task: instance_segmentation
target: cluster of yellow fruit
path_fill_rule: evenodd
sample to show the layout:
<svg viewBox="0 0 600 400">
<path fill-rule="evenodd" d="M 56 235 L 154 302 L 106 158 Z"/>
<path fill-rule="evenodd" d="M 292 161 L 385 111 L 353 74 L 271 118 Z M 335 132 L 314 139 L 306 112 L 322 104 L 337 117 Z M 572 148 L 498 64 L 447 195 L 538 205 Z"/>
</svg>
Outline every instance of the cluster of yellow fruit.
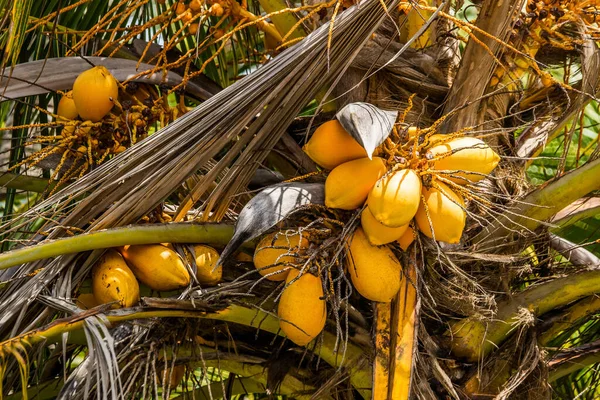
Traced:
<svg viewBox="0 0 600 400">
<path fill-rule="evenodd" d="M 225 11 L 223 7 L 219 2 L 215 2 L 196 0 L 192 0 L 188 2 L 180 1 L 175 5 L 175 11 L 179 20 L 186 24 L 198 19 L 196 16 L 203 13 L 203 7 L 205 3 L 211 4 L 208 10 L 208 15 L 219 17 L 223 16 Z M 192 23 L 187 26 L 188 31 L 191 35 L 195 35 L 198 31 L 199 25 L 198 23 Z"/>
<path fill-rule="evenodd" d="M 140 296 L 140 289 L 138 281 L 156 291 L 167 291 L 179 289 L 188 286 L 191 280 L 190 275 L 182 258 L 168 245 L 158 244 L 125 246 L 116 250 L 110 248 L 92 268 L 92 294 L 80 295 L 79 302 L 88 308 L 92 305 L 114 303 L 113 307 L 131 307 L 138 303 Z M 187 262 L 192 266 L 196 266 L 196 278 L 200 284 L 209 286 L 217 284 L 221 280 L 222 274 L 222 267 L 214 268 L 219 257 L 219 253 L 214 248 L 204 245 L 194 245 L 194 256 L 186 251 Z"/>
<path fill-rule="evenodd" d="M 302 259 L 310 245 L 309 240 L 297 232 L 289 232 L 282 231 L 265 235 L 256 247 L 253 259 L 254 265 L 260 274 L 271 281 L 285 281 L 286 285 L 280 298 L 277 311 L 280 328 L 290 340 L 298 345 L 304 346 L 313 340 L 324 328 L 327 314 L 327 310 L 321 278 L 310 273 L 307 269 L 301 273 L 302 265 Z"/>
<path fill-rule="evenodd" d="M 57 108 L 57 114 L 69 120 L 75 120 L 79 115 L 84 121 L 87 120 L 94 122 L 100 121 L 113 107 L 118 98 L 118 85 L 115 79 L 109 71 L 104 66 L 97 66 L 81 73 L 76 79 L 73 86 L 73 90 L 66 93 L 61 99 Z"/>
<path fill-rule="evenodd" d="M 119 90 L 118 83 L 109 71 L 104 66 L 97 66 L 81 73 L 76 79 L 72 90 L 64 94 L 58 104 L 56 111 L 60 121 L 65 124 L 61 134 L 63 139 L 57 146 L 72 150 L 73 155 L 81 157 L 92 153 L 98 159 L 104 155 L 120 153 L 127 148 L 122 144 L 129 135 L 119 135 L 121 121 L 129 126 L 131 131 L 145 131 L 147 123 L 140 112 L 130 112 L 125 121 L 117 120 L 109 127 L 112 131 L 106 140 L 102 140 L 101 122 L 118 102 Z"/>
<path fill-rule="evenodd" d="M 355 287 L 364 297 L 376 301 L 389 302 L 398 291 L 401 277 L 401 264 L 390 248 L 380 246 L 396 241 L 403 250 L 407 249 L 416 234 L 411 224 L 428 237 L 449 243 L 459 243 L 466 221 L 466 211 L 463 194 L 470 192 L 462 186 L 481 180 L 495 168 L 499 161 L 499 156 L 482 140 L 461 135 L 428 134 L 422 137 L 414 126 L 406 131 L 404 143 L 385 143 L 379 151 L 384 157 L 374 156 L 369 158 L 365 150 L 342 126 L 336 119 L 321 125 L 304 147 L 305 152 L 319 165 L 330 170 L 325 185 L 325 203 L 327 207 L 346 210 L 353 210 L 364 206 L 361 215 L 361 227 L 356 230 L 350 241 L 348 260 L 348 269 Z"/>
<path fill-rule="evenodd" d="M 53 146 L 47 146 L 29 156 L 23 163 L 35 164 L 51 154 L 62 152 L 61 163 L 54 171 L 57 177 L 65 160 L 78 161 L 71 164 L 84 169 L 73 172 L 83 174 L 93 166 L 104 162 L 109 156 L 123 152 L 129 147 L 147 136 L 149 130 L 154 124 L 165 125 L 187 111 L 182 96 L 177 107 L 170 107 L 165 97 L 160 101 L 160 95 L 154 86 L 133 82 L 129 82 L 120 89 L 119 84 L 109 71 L 104 66 L 97 66 L 81 73 L 76 79 L 71 91 L 64 93 L 55 110 L 57 124 L 63 127 L 60 136 L 47 136 L 32 140 L 31 144 L 52 142 Z M 65 173 L 64 180 L 74 176 L 68 174 L 70 170 Z"/>
</svg>

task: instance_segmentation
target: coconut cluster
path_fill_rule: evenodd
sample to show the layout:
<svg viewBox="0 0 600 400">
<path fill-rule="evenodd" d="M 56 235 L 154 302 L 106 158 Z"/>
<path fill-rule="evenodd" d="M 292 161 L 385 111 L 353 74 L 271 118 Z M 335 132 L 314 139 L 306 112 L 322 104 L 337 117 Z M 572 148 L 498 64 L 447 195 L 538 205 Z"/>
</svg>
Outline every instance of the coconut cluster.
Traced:
<svg viewBox="0 0 600 400">
<path fill-rule="evenodd" d="M 463 232 L 467 217 L 465 199 L 471 191 L 465 186 L 478 182 L 494 170 L 500 158 L 486 143 L 479 139 L 458 134 L 452 135 L 435 134 L 433 130 L 422 132 L 414 127 L 408 128 L 401 135 L 396 132 L 377 149 L 374 156 L 369 157 L 365 150 L 343 127 L 336 119 L 322 124 L 304 147 L 304 151 L 320 166 L 330 171 L 325 182 L 325 205 L 330 208 L 346 210 L 361 209 L 361 227 L 357 229 L 350 240 L 347 258 L 347 270 L 357 291 L 363 296 L 373 301 L 390 302 L 400 288 L 402 266 L 399 260 L 386 244 L 396 242 L 404 251 L 410 246 L 418 231 L 430 238 L 449 243 L 459 243 Z M 386 282 L 384 291 L 380 282 Z"/>
<path fill-rule="evenodd" d="M 42 138 L 38 142 L 52 140 L 54 145 L 51 153 L 63 152 L 62 158 L 71 160 L 75 166 L 83 165 L 88 169 L 94 165 L 100 164 L 110 156 L 125 151 L 128 147 L 145 138 L 153 124 L 158 123 L 165 125 L 187 111 L 181 100 L 177 107 L 171 107 L 160 101 L 160 95 L 154 86 L 130 82 L 121 86 L 105 66 L 96 66 L 81 73 L 74 82 L 72 90 L 63 94 L 55 110 L 56 123 L 63 128 L 60 137 Z M 55 171 L 56 176 L 64 175 L 66 180 L 71 177 L 60 164 Z M 30 157 L 23 162 L 36 162 L 48 155 L 44 153 Z"/>
<path fill-rule="evenodd" d="M 147 245 L 130 245 L 115 249 L 109 249 L 94 265 L 92 269 L 92 293 L 81 294 L 78 299 L 81 307 L 90 308 L 100 304 L 112 303 L 112 308 L 125 307 L 132 307 L 138 303 L 140 296 L 140 282 L 155 291 L 170 291 L 187 287 L 191 281 L 191 276 L 185 262 L 192 267 L 197 281 L 202 285 L 211 286 L 215 285 L 222 279 L 222 266 L 215 267 L 220 254 L 214 248 L 204 245 L 193 245 L 193 253 L 186 252 L 186 260 L 180 257 L 170 244 L 149 244 Z"/>
<path fill-rule="evenodd" d="M 410 159 L 392 154 L 388 159 L 379 156 L 367 157 L 366 151 L 341 125 L 338 121 L 334 120 L 321 125 L 315 132 L 303 149 L 319 165 L 330 170 L 325 185 L 325 203 L 327 207 L 348 210 L 353 210 L 366 205 L 361 215 L 361 225 L 372 245 L 383 245 L 400 239 L 408 229 L 413 219 L 419 231 L 431 238 L 449 243 L 459 243 L 466 220 L 466 210 L 462 192 L 458 187 L 478 182 L 493 171 L 499 161 L 499 156 L 483 141 L 473 137 L 445 135 L 431 135 L 424 139 L 429 143 L 419 144 L 415 132 L 409 132 L 406 143 L 398 144 L 407 148 L 406 154 L 417 153 Z"/>
<path fill-rule="evenodd" d="M 277 311 L 280 328 L 292 342 L 303 347 L 317 337 L 324 328 L 327 314 L 327 307 L 325 301 L 321 277 L 307 272 L 302 273 L 297 267 L 303 263 L 302 259 L 310 245 L 310 241 L 298 232 L 292 231 L 281 231 L 265 235 L 256 247 L 253 259 L 254 265 L 260 274 L 270 281 L 285 281 L 286 285 L 280 298 Z"/>
</svg>

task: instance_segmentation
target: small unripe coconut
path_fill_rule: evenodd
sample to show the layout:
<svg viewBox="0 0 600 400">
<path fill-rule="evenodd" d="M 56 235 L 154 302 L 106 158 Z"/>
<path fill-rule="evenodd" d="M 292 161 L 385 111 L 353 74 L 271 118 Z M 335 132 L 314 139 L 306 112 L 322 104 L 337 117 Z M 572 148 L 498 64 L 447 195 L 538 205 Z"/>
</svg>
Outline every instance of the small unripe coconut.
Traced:
<svg viewBox="0 0 600 400">
<path fill-rule="evenodd" d="M 191 35 L 195 35 L 197 33 L 199 26 L 197 23 L 194 23 L 189 25 L 188 30 Z"/>
<path fill-rule="evenodd" d="M 323 291 L 321 278 L 306 272 L 298 278 L 300 271 L 291 269 L 286 279 L 286 285 L 279 301 L 277 314 L 280 318 L 279 323 L 281 329 L 291 341 L 300 346 L 306 345 L 319 335 L 324 328 L 327 314 L 327 309 Z"/>
<path fill-rule="evenodd" d="M 377 220 L 384 225 L 390 227 L 401 227 L 409 223 L 416 213 L 420 203 L 421 189 L 421 180 L 417 173 L 413 170 L 407 169 L 402 169 L 389 174 L 378 180 L 368 195 L 368 199 L 367 203 L 370 211 Z"/>
<path fill-rule="evenodd" d="M 342 126 L 338 120 L 334 119 L 323 124 L 317 128 L 309 140 L 303 148 L 306 154 L 316 163 L 322 167 L 330 170 L 343 163 L 353 160 L 367 157 L 367 152 Z"/>
<path fill-rule="evenodd" d="M 175 10 L 177 15 L 180 15 L 184 13 L 187 9 L 187 7 L 184 2 L 180 1 L 179 1 L 176 6 L 176 8 Z"/>
<path fill-rule="evenodd" d="M 210 8 L 209 10 L 209 14 L 213 16 L 219 17 L 223 16 L 224 12 L 224 9 L 222 5 L 218 3 L 214 3 Z"/>
<path fill-rule="evenodd" d="M 408 228 L 401 237 L 396 240 L 396 241 L 400 246 L 403 251 L 406 251 L 411 244 L 412 244 L 415 239 L 415 232 L 413 228 L 409 225 Z"/>
<path fill-rule="evenodd" d="M 419 230 L 429 238 L 433 238 L 430 222 L 427 216 L 428 212 L 431 223 L 436 240 L 451 243 L 458 243 L 461 237 L 465 226 L 466 218 L 466 213 L 464 209 L 464 202 L 461 196 L 453 191 L 446 185 L 440 182 L 435 182 L 436 187 L 429 189 L 424 189 L 423 193 L 427 207 L 427 212 L 423 203 L 420 206 L 416 214 L 415 219 Z"/>
<path fill-rule="evenodd" d="M 442 144 L 436 144 L 427 151 L 434 157 L 441 157 L 435 161 L 433 167 L 435 170 L 458 171 L 462 172 L 454 172 L 451 175 L 439 174 L 459 184 L 466 184 L 480 181 L 496 167 L 500 159 L 499 155 L 490 148 L 486 143 L 479 139 L 471 137 L 461 137 Z M 469 174 L 469 172 L 474 172 L 479 174 Z"/>
<path fill-rule="evenodd" d="M 200 0 L 191 0 L 189 4 L 189 8 L 194 12 L 196 13 L 200 11 L 202 7 L 202 1 Z"/>
<path fill-rule="evenodd" d="M 94 266 L 92 269 L 92 289 L 94 298 L 98 303 L 103 304 L 118 301 L 113 307 L 130 307 L 136 304 L 139 300 L 139 285 L 133 273 L 121 256 L 117 251 L 111 249 L 106 252 Z"/>
<path fill-rule="evenodd" d="M 116 80 L 108 70 L 103 66 L 96 66 L 80 74 L 75 81 L 73 87 L 73 98 L 78 112 L 82 119 L 97 122 L 101 120 L 112 108 L 118 97 L 118 86 Z"/>
<path fill-rule="evenodd" d="M 383 158 L 375 157 L 371 160 L 367 157 L 343 163 L 332 170 L 327 177 L 325 185 L 325 205 L 328 207 L 349 210 L 355 209 L 363 205 L 375 183 L 384 175 L 387 169 Z"/>
<path fill-rule="evenodd" d="M 222 29 L 214 29 L 212 32 L 215 39 L 219 39 L 223 37 L 225 35 L 225 31 Z"/>
<path fill-rule="evenodd" d="M 58 104 L 56 114 L 64 118 L 69 120 L 73 120 L 77 118 L 79 114 L 78 115 L 77 109 L 75 103 L 73 99 L 73 92 L 69 91 L 62 96 Z"/>
<path fill-rule="evenodd" d="M 349 252 L 347 255 L 347 270 L 350 275 L 354 288 L 364 297 L 372 301 L 385 302 L 390 302 L 398 292 L 400 287 L 402 265 L 388 246 L 374 246 L 370 243 L 362 229 L 358 228 L 354 233 L 350 241 Z"/>
<path fill-rule="evenodd" d="M 408 224 L 395 228 L 385 226 L 375 219 L 367 207 L 361 212 L 361 226 L 371 244 L 376 245 L 382 245 L 393 242 L 402 236 L 408 228 Z"/>
<path fill-rule="evenodd" d="M 309 246 L 309 241 L 304 237 L 297 233 L 286 234 L 286 232 L 278 232 L 265 235 L 258 244 L 253 257 L 254 265 L 261 275 L 272 281 L 281 281 L 285 280 L 292 264 L 296 265 L 299 261 L 296 255 Z"/>
<path fill-rule="evenodd" d="M 180 15 L 180 18 L 182 22 L 186 23 L 192 20 L 193 16 L 192 12 L 189 9 L 184 12 L 184 13 Z"/>
</svg>

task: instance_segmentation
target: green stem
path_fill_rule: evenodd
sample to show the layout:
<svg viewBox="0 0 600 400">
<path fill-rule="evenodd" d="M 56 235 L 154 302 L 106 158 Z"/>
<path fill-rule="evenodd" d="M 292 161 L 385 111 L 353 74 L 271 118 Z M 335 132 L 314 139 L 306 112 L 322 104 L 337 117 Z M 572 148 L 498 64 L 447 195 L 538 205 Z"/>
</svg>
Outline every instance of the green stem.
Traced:
<svg viewBox="0 0 600 400">
<path fill-rule="evenodd" d="M 515 295 L 509 300 L 498 304 L 498 309 L 495 318 L 490 321 L 484 321 L 473 317 L 469 317 L 452 324 L 451 329 L 447 334 L 451 337 L 451 343 L 453 355 L 472 361 L 476 361 L 481 357 L 485 356 L 498 346 L 517 329 L 519 312 L 525 309 L 537 316 L 542 315 L 554 309 L 566 306 L 572 302 L 600 291 L 600 270 L 594 270 L 559 278 L 549 282 L 540 284 Z"/>
<path fill-rule="evenodd" d="M 558 337 L 560 333 L 574 326 L 576 322 L 588 317 L 600 311 L 600 297 L 593 295 L 579 301 L 562 312 L 558 316 L 553 318 L 553 322 L 551 326 L 538 337 L 538 341 L 542 346 L 546 346 L 554 339 Z"/>
<path fill-rule="evenodd" d="M 234 227 L 228 224 L 169 223 L 161 224 L 133 225 L 81 234 L 76 236 L 45 242 L 0 254 L 0 270 L 32 261 L 85 251 L 129 245 L 133 245 L 157 243 L 203 243 L 223 246 L 227 244 L 233 235 Z"/>
<path fill-rule="evenodd" d="M 266 384 L 262 384 L 262 378 L 263 372 L 260 377 L 254 376 L 251 378 L 247 377 L 243 377 L 236 378 L 231 388 L 230 396 L 255 393 L 266 393 Z M 223 387 L 223 383 L 219 382 L 216 382 L 196 389 L 191 393 L 182 394 L 171 398 L 171 400 L 186 400 L 190 398 L 201 400 L 210 400 L 224 398 Z M 283 384 L 282 385 L 282 392 L 284 391 Z M 227 386 L 227 382 L 224 382 L 225 386 Z"/>
<path fill-rule="evenodd" d="M 552 224 L 558 227 L 551 230 L 556 231 L 564 228 L 584 219 L 598 215 L 600 212 L 600 197 L 586 197 L 575 201 L 555 215 L 551 222 Z"/>
<path fill-rule="evenodd" d="M 600 362 L 600 349 L 598 349 L 598 343 L 593 343 L 591 344 L 583 345 L 581 349 L 577 348 L 569 349 L 569 353 L 574 354 L 571 356 L 563 356 L 560 361 L 553 363 L 551 361 L 551 367 L 549 372 L 548 381 L 550 383 L 575 372 Z"/>
<path fill-rule="evenodd" d="M 204 365 L 233 373 L 240 376 L 247 377 L 251 377 L 261 385 L 254 385 L 258 387 L 267 385 L 267 371 L 264 365 L 259 365 L 228 360 L 211 360 L 203 362 Z M 312 396 L 298 394 L 304 392 L 314 392 L 315 388 L 307 385 L 288 373 L 284 378 L 279 389 L 279 394 L 293 395 L 293 399 L 305 400 L 309 400 Z M 208 392 L 208 388 L 203 387 L 202 396 L 201 398 L 212 399 L 224 398 L 222 388 L 220 381 L 218 384 L 221 388 L 213 392 L 214 386 L 211 385 L 212 398 Z"/>
<path fill-rule="evenodd" d="M 502 242 L 515 230 L 527 229 L 532 231 L 538 228 L 542 223 L 550 218 L 569 204 L 595 190 L 600 189 L 600 158 L 569 172 L 537 189 L 528 195 L 517 205 L 510 210 L 515 214 L 506 214 L 488 226 L 473 239 L 473 243 L 488 247 L 496 243 Z"/>
<path fill-rule="evenodd" d="M 253 308 L 240 305 L 232 305 L 222 310 L 211 313 L 203 311 L 175 309 L 171 308 L 163 309 L 145 309 L 141 307 L 113 310 L 105 312 L 106 321 L 112 325 L 137 319 L 162 318 L 197 318 L 217 320 L 239 324 L 256 328 L 274 334 L 283 335 L 279 328 L 278 319 L 274 316 Z M 335 368 L 344 367 L 350 370 L 350 381 L 364 398 L 370 398 L 371 388 L 371 366 L 366 361 L 365 353 L 357 346 L 351 343 L 347 344 L 345 355 L 342 355 L 340 351 L 334 351 L 336 343 L 336 336 L 328 332 L 323 332 L 321 342 L 316 343 L 313 352 Z M 31 345 L 59 340 L 64 333 L 72 333 L 83 329 L 84 320 L 77 316 L 73 318 L 60 319 L 42 328 L 21 335 L 0 343 L 0 350 L 10 348 L 16 344 L 25 342 Z"/>
<path fill-rule="evenodd" d="M 43 178 L 32 177 L 23 175 L 14 174 L 5 172 L 0 175 L 0 186 L 9 188 L 13 188 L 19 190 L 29 191 L 33 192 L 40 193 L 44 192 L 48 186 L 48 180 Z"/>
<path fill-rule="evenodd" d="M 62 388 L 64 383 L 62 378 L 58 378 L 47 382 L 41 383 L 35 386 L 30 386 L 27 390 L 27 398 L 39 400 L 47 400 L 56 399 L 57 396 Z M 23 393 L 21 392 L 17 392 L 3 398 L 6 400 L 20 400 L 24 398 Z"/>
</svg>

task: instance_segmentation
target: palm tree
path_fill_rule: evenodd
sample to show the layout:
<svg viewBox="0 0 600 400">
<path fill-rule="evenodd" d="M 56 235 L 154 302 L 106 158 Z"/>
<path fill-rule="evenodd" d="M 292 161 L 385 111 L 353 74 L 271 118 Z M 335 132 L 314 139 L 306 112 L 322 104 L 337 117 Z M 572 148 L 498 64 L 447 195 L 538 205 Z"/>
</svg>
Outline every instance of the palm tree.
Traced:
<svg viewBox="0 0 600 400">
<path fill-rule="evenodd" d="M 2 206 L 0 270 L 0 393 L 7 398 L 239 398 L 396 399 L 535 398 L 594 399 L 600 395 L 596 368 L 600 358 L 598 227 L 598 103 L 596 97 L 600 64 L 594 1 L 420 2 L 380 1 L 332 2 L 120 0 L 0 0 L 2 60 L 0 175 Z M 301 149 L 317 128 L 335 119 L 371 154 L 377 150 L 394 172 L 402 167 L 420 171 L 415 206 L 424 207 L 425 223 L 411 222 L 410 244 L 354 245 L 363 206 L 346 210 L 325 206 L 332 191 L 323 185 L 330 172 Z M 265 246 L 257 241 L 279 230 L 310 239 L 304 250 L 299 240 L 291 261 L 281 262 L 290 272 L 287 283 L 254 268 L 251 255 Z M 467 137 L 484 140 L 471 149 L 497 152 L 502 159 L 492 173 L 474 170 L 475 159 L 455 170 L 435 169 L 436 162 L 459 151 L 424 158 L 433 145 Z M 112 249 L 121 251 L 140 282 L 120 275 L 112 283 L 139 286 L 131 304 L 109 290 L 115 301 L 98 301 L 96 273 Z M 175 275 L 158 255 L 144 259 L 152 273 L 142 280 L 125 246 L 162 244 L 161 250 L 174 255 L 184 283 L 175 290 L 152 289 Z M 456 193 L 451 205 L 467 216 L 465 229 L 437 216 L 421 192 L 422 181 L 425 189 Z M 314 325 L 312 313 L 326 303 L 327 319 L 307 345 L 292 336 L 294 322 L 283 319 L 283 303 Z M 224 273 L 217 284 L 201 281 L 198 243 L 218 250 Z M 356 279 L 359 263 L 367 266 L 376 296 L 392 288 L 391 303 L 367 300 Z M 78 77 L 100 65 L 105 85 L 80 78 L 87 95 L 72 94 L 75 113 L 68 116 L 69 92 Z M 344 193 L 368 187 L 357 168 L 343 179 Z M 396 279 L 383 280 L 380 253 L 402 267 Z M 320 282 L 312 301 L 304 288 L 291 294 L 304 275 Z M 94 118 L 104 104 L 93 96 L 116 82 L 107 112 Z M 435 240 L 446 229 L 460 229 L 455 244 Z M 324 155 L 341 155 L 346 149 L 332 146 Z M 478 183 L 459 182 L 467 170 Z"/>
</svg>

